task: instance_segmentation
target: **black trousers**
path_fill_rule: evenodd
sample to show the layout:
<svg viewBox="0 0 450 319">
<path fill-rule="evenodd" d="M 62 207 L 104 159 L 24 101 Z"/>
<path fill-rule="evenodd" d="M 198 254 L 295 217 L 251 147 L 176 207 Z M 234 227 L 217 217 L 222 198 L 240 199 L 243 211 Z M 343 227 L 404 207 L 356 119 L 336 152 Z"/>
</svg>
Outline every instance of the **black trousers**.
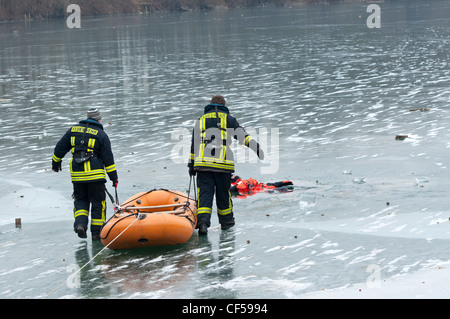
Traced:
<svg viewBox="0 0 450 319">
<path fill-rule="evenodd" d="M 211 218 L 213 201 L 215 194 L 219 222 L 221 225 L 234 224 L 233 206 L 230 193 L 231 179 L 231 173 L 221 173 L 205 171 L 197 171 L 197 181 L 198 203 L 197 215 L 198 217 L 198 225 L 205 224 L 209 227 Z"/>
<path fill-rule="evenodd" d="M 73 183 L 74 215 L 75 220 L 74 225 L 75 230 L 77 226 L 81 225 L 87 229 L 89 217 L 89 210 L 91 213 L 91 233 L 98 236 L 102 227 L 106 219 L 106 203 L 105 182 L 101 181 L 100 182 L 78 183 Z"/>
</svg>

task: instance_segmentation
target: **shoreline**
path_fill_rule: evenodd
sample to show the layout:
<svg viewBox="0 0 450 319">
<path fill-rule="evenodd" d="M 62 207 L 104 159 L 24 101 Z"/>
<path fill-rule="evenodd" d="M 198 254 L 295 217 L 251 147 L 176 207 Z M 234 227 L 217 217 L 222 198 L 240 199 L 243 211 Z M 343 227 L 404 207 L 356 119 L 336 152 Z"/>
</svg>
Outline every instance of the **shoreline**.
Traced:
<svg viewBox="0 0 450 319">
<path fill-rule="evenodd" d="M 203 0 L 195 1 L 177 0 L 169 3 L 164 0 L 109 0 L 78 0 L 82 15 L 86 17 L 94 17 L 109 16 L 127 14 L 146 14 L 195 11 L 206 10 L 224 10 L 236 8 L 267 7 L 294 7 L 309 4 L 326 4 L 348 2 L 368 2 L 363 0 L 254 0 Z M 25 21 L 26 22 L 66 18 L 71 14 L 66 12 L 67 7 L 71 1 L 67 0 L 46 0 L 41 3 L 39 7 L 33 4 L 33 0 L 23 0 L 21 5 L 16 5 L 0 4 L 0 23 Z"/>
</svg>

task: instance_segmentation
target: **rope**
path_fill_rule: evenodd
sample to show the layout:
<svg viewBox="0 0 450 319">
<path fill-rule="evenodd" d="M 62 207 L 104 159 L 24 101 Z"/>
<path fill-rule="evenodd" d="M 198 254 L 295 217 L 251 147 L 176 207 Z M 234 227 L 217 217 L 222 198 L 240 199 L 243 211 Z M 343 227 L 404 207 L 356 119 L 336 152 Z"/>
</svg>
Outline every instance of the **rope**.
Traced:
<svg viewBox="0 0 450 319">
<path fill-rule="evenodd" d="M 115 226 L 118 223 L 124 219 L 129 217 L 136 216 L 136 218 L 138 214 L 140 214 L 139 210 L 138 213 L 130 213 L 130 214 L 123 217 L 117 220 L 109 229 L 107 233 L 104 237 L 101 237 L 101 239 L 106 239 L 109 235 L 111 231 Z M 105 223 L 108 224 L 110 220 L 116 216 L 115 214 Z"/>
<path fill-rule="evenodd" d="M 154 191 L 156 191 L 156 189 L 152 189 L 154 190 L 150 190 L 144 193 L 138 197 L 132 197 L 126 202 L 122 203 L 122 207 L 123 206 L 127 204 L 144 196 Z"/>
<path fill-rule="evenodd" d="M 110 245 L 118 238 L 130 227 L 138 220 L 139 220 L 140 214 L 139 212 L 136 216 L 136 219 L 129 225 L 118 235 L 109 243 L 94 256 L 86 263 L 71 276 L 73 276 L 80 272 L 83 269 L 108 247 Z M 58 286 L 52 291 L 44 297 L 44 299 L 48 298 L 51 295 L 64 285 L 69 279 L 70 276 L 65 280 Z"/>
<path fill-rule="evenodd" d="M 128 215 L 123 218 L 129 217 L 133 215 L 136 215 L 136 219 L 129 225 L 118 235 L 86 263 L 71 276 L 73 276 L 80 272 L 83 269 L 90 263 L 107 248 L 140 218 L 141 214 L 139 211 L 138 214 L 134 214 Z M 191 178 L 189 185 L 189 189 L 187 197 L 173 192 L 165 189 L 161 189 L 177 195 L 188 199 L 187 204 L 185 207 L 192 211 L 189 206 L 190 193 L 191 183 L 193 178 Z M 52 291 L 43 298 L 45 299 L 47 298 L 54 293 L 65 284 L 68 280 L 70 276 L 65 280 Z M 111 194 L 110 194 L 105 187 L 106 192 L 110 198 L 114 206 L 119 205 L 114 202 Z M 139 198 L 147 194 L 156 190 L 156 189 L 147 192 L 138 197 Z M 115 192 L 117 202 L 118 202 L 117 193 L 117 187 Z M 197 196 L 195 196 L 195 201 L 197 201 Z M 192 224 L 194 222 L 188 218 Z M 194 189 L 195 187 L 195 178 L 194 180 Z M 194 190 L 194 196 L 196 193 Z M 133 199 L 136 200 L 136 198 Z"/>
</svg>

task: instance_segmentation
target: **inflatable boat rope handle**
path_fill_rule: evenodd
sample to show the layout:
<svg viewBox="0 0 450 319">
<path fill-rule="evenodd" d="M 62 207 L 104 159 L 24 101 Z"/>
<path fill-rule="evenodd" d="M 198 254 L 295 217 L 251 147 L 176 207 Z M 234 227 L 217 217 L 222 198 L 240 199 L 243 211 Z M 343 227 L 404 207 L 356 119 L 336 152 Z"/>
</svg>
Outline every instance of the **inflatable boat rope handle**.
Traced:
<svg viewBox="0 0 450 319">
<path fill-rule="evenodd" d="M 180 203 L 163 205 L 151 206 L 128 206 L 121 208 L 121 210 L 126 211 L 130 210 L 147 209 L 155 209 L 162 208 L 177 207 L 184 206 L 188 203 L 186 202 L 182 202 Z M 157 213 L 159 212 L 154 212 Z"/>
<path fill-rule="evenodd" d="M 145 196 L 150 193 L 154 191 L 157 191 L 157 189 L 152 189 L 154 190 L 151 190 L 141 194 L 140 196 L 136 197 L 134 197 L 130 198 L 128 202 L 122 203 L 122 205 L 125 205 L 133 201 Z M 117 207 L 120 207 L 118 204 Z M 119 202 L 118 199 L 117 202 Z"/>
<path fill-rule="evenodd" d="M 121 208 L 118 203 L 117 188 L 116 186 L 115 189 L 115 193 L 117 204 L 114 200 L 112 196 L 108 191 L 106 187 L 105 186 L 105 190 L 111 201 L 114 207 L 114 211 L 122 210 L 121 209 Z"/>
<path fill-rule="evenodd" d="M 115 195 L 116 203 L 117 203 L 116 205 L 118 209 L 120 209 L 118 195 L 117 188 L 117 184 L 115 184 Z"/>
</svg>

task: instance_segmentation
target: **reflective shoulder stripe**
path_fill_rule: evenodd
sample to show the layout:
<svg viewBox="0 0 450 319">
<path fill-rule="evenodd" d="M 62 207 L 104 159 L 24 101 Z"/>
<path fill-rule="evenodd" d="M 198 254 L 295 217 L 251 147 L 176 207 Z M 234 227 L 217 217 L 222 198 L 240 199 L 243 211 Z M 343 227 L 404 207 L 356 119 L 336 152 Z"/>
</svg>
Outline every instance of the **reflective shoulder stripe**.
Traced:
<svg viewBox="0 0 450 319">
<path fill-rule="evenodd" d="M 71 130 L 72 133 L 84 133 L 93 135 L 97 135 L 99 131 L 95 129 L 88 127 L 85 133 L 85 130 L 86 126 L 82 126 L 76 125 L 72 127 Z"/>
<path fill-rule="evenodd" d="M 221 139 L 224 141 L 223 145 L 226 145 L 227 135 L 227 118 L 228 117 L 219 115 L 220 120 L 221 132 Z"/>
<path fill-rule="evenodd" d="M 76 125 L 72 127 L 71 130 L 72 133 L 84 133 L 84 128 L 86 127 L 82 126 L 80 126 Z"/>
</svg>

